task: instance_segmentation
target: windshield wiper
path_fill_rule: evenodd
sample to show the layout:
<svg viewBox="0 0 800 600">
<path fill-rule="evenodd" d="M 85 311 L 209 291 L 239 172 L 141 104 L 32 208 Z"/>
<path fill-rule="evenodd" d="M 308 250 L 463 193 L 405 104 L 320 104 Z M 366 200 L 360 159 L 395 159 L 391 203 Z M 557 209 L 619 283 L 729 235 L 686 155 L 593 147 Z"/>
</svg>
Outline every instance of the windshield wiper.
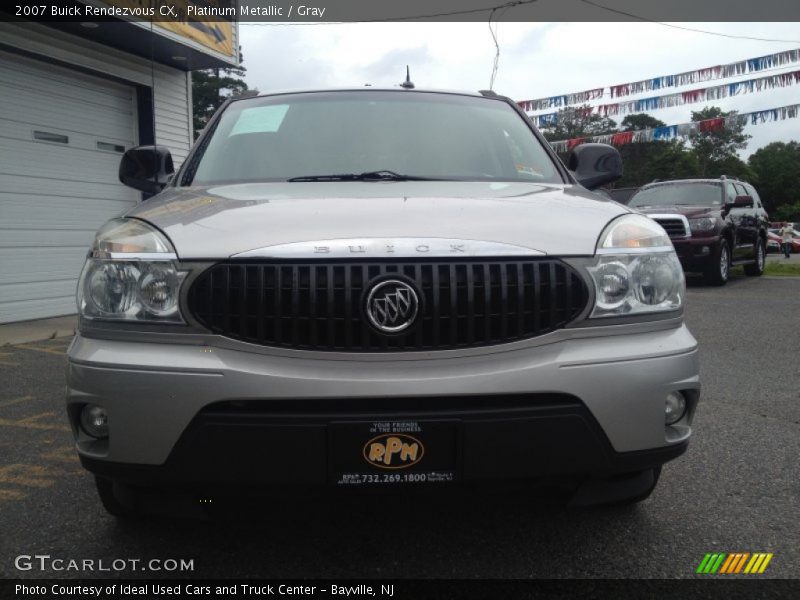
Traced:
<svg viewBox="0 0 800 600">
<path fill-rule="evenodd" d="M 433 178 L 401 174 L 388 170 L 381 170 L 377 171 L 370 171 L 357 174 L 353 173 L 294 177 L 286 180 L 289 182 L 317 182 L 340 181 L 434 181 L 438 179 Z"/>
</svg>

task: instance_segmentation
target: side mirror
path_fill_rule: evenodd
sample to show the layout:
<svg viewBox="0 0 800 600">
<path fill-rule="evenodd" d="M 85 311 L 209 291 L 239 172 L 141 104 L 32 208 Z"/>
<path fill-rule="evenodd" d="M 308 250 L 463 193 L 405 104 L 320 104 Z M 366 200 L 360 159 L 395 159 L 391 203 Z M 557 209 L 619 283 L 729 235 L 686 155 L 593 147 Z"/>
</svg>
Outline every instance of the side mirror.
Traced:
<svg viewBox="0 0 800 600">
<path fill-rule="evenodd" d="M 622 159 L 618 151 L 610 145 L 595 143 L 586 143 L 578 146 L 572 150 L 567 161 L 567 166 L 581 185 L 590 190 L 614 181 L 622 177 L 623 173 Z"/>
<path fill-rule="evenodd" d="M 146 193 L 154 194 L 160 192 L 167 184 L 174 171 L 173 162 L 169 150 L 162 146 L 137 146 L 126 151 L 121 160 L 119 170 L 119 179 L 123 184 Z"/>
<path fill-rule="evenodd" d="M 752 208 L 754 205 L 754 201 L 752 196 L 746 195 L 739 195 L 741 196 L 736 196 L 731 205 L 734 208 Z"/>
</svg>

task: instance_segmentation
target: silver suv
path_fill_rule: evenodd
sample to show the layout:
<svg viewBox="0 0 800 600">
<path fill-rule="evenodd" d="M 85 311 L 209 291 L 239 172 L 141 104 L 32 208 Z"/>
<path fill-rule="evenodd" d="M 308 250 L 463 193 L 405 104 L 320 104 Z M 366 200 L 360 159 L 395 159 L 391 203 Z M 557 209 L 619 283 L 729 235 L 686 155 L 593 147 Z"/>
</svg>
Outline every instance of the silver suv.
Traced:
<svg viewBox="0 0 800 600">
<path fill-rule="evenodd" d="M 81 463 L 94 474 L 104 507 L 117 516 L 153 511 L 176 498 L 198 503 L 241 485 L 270 489 L 298 486 L 447 488 L 470 482 L 548 481 L 570 491 L 572 504 L 639 501 L 655 488 L 662 464 L 685 452 L 699 395 L 697 343 L 683 323 L 684 277 L 669 237 L 658 223 L 589 191 L 622 175 L 619 154 L 609 146 L 588 143 L 575 149 L 565 168 L 518 106 L 499 95 L 367 88 L 274 94 L 231 100 L 217 112 L 176 174 L 168 150 L 154 146 L 129 149 L 120 166 L 121 181 L 154 196 L 100 228 L 78 284 L 80 330 L 69 350 L 67 409 Z"/>
</svg>

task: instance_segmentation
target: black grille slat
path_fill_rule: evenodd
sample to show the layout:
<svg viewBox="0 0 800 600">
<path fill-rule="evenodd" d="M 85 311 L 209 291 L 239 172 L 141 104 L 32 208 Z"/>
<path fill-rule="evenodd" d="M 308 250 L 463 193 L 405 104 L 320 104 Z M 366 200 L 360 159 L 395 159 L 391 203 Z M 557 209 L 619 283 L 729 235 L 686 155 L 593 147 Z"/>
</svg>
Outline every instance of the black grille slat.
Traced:
<svg viewBox="0 0 800 600">
<path fill-rule="evenodd" d="M 440 315 L 440 273 L 441 265 L 435 263 L 432 267 L 432 330 L 432 343 L 435 348 L 439 345 L 441 332 L 442 322 Z"/>
<path fill-rule="evenodd" d="M 517 309 L 516 331 L 520 332 L 524 331 L 524 310 L 525 306 L 524 301 L 525 296 L 524 293 L 524 278 L 523 271 L 524 265 L 520 263 L 516 263 L 516 278 L 517 298 L 516 311 Z"/>
<path fill-rule="evenodd" d="M 483 279 L 484 325 L 484 330 L 483 332 L 484 342 L 488 344 L 493 340 L 492 332 L 492 294 L 490 265 L 484 262 L 483 269 Z"/>
<path fill-rule="evenodd" d="M 224 328 L 227 330 L 231 330 L 231 311 L 230 306 L 231 294 L 227 293 L 223 295 L 224 300 L 223 317 Z M 231 288 L 231 273 L 232 269 L 227 269 L 224 271 L 225 289 L 230 290 Z"/>
<path fill-rule="evenodd" d="M 312 265 L 309 269 L 309 341 L 311 348 L 315 348 L 317 345 L 317 329 L 318 325 L 317 310 L 317 285 L 316 281 L 317 267 Z"/>
<path fill-rule="evenodd" d="M 475 292 L 474 269 L 475 265 L 469 264 L 465 266 L 466 280 L 466 305 L 467 311 L 466 315 L 467 331 L 467 342 L 470 346 L 475 343 Z M 459 309 L 459 316 L 463 315 Z"/>
<path fill-rule="evenodd" d="M 449 310 L 450 341 L 454 341 L 458 340 L 458 298 L 456 270 L 456 264 L 449 264 L 448 281 L 448 290 L 450 295 Z"/>
<path fill-rule="evenodd" d="M 256 334 L 256 339 L 258 343 L 264 343 L 265 337 L 265 325 L 264 323 L 266 311 L 265 306 L 266 299 L 265 298 L 266 291 L 265 286 L 265 276 L 264 272 L 266 268 L 263 264 L 257 267 L 258 272 L 257 285 L 258 305 L 258 311 L 256 319 L 256 325 L 257 329 Z"/>
<path fill-rule="evenodd" d="M 557 293 L 557 286 L 555 266 L 552 262 L 549 265 L 549 272 L 548 276 L 549 282 L 549 322 L 550 326 L 558 321 L 557 312 L 558 308 Z"/>
<path fill-rule="evenodd" d="M 664 228 L 670 238 L 679 238 L 686 237 L 688 234 L 684 221 L 678 218 L 656 218 L 655 220 Z"/>
<path fill-rule="evenodd" d="M 239 328 L 240 334 L 244 336 L 245 332 L 248 331 L 247 315 L 249 314 L 248 305 L 247 275 L 248 267 L 244 265 L 240 268 L 241 278 L 241 286 L 239 303 Z"/>
<path fill-rule="evenodd" d="M 187 300 L 189 311 L 200 324 L 217 334 L 266 346 L 307 350 L 362 352 L 443 350 L 501 344 L 542 335 L 563 327 L 578 316 L 586 306 L 589 296 L 586 284 L 573 268 L 557 259 L 488 259 L 446 261 L 417 260 L 297 262 L 230 261 L 214 265 L 198 276 L 192 284 Z M 399 335 L 384 335 L 374 330 L 368 322 L 362 305 L 372 282 L 397 276 L 415 286 L 420 301 L 418 318 L 412 327 Z"/>
<path fill-rule="evenodd" d="M 420 286 L 422 293 L 420 300 L 420 313 L 423 313 L 426 300 L 425 297 L 425 277 L 423 273 L 423 265 L 420 264 L 414 264 L 414 279 Z M 415 336 L 414 345 L 417 347 L 423 347 L 424 343 L 423 338 L 423 333 L 426 327 L 415 327 Z M 424 265 L 425 268 L 430 268 L 430 265 Z M 424 314 L 420 314 L 420 318 L 424 318 Z"/>
</svg>

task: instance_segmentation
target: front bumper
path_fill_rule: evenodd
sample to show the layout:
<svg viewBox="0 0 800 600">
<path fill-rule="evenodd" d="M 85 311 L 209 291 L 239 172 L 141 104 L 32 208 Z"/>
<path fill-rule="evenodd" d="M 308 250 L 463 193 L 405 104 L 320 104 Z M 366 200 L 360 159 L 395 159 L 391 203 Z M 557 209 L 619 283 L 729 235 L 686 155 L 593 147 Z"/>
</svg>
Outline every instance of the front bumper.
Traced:
<svg viewBox="0 0 800 600">
<path fill-rule="evenodd" d="M 699 394 L 697 343 L 683 324 L 657 331 L 603 335 L 566 329 L 527 347 L 444 359 L 432 353 L 402 360 L 283 356 L 213 345 L 213 337 L 198 345 L 120 341 L 77 336 L 69 349 L 67 404 L 81 460 L 88 469 L 106 477 L 138 483 L 321 483 L 334 481 L 332 438 L 343 428 L 366 426 L 355 449 L 365 442 L 370 422 L 420 423 L 422 430 L 446 424 L 455 445 L 457 479 L 526 478 L 565 473 L 625 473 L 662 464 L 685 451 Z M 109 411 L 109 442 L 91 441 L 75 423 L 84 403 L 100 404 Z M 690 403 L 686 417 L 673 427 L 664 426 L 664 399 L 669 391 L 683 391 Z"/>
<path fill-rule="evenodd" d="M 712 265 L 718 264 L 718 251 L 721 238 L 718 236 L 711 236 L 709 237 L 694 237 L 683 240 L 672 240 L 673 245 L 680 261 L 685 271 L 704 271 Z"/>
</svg>

